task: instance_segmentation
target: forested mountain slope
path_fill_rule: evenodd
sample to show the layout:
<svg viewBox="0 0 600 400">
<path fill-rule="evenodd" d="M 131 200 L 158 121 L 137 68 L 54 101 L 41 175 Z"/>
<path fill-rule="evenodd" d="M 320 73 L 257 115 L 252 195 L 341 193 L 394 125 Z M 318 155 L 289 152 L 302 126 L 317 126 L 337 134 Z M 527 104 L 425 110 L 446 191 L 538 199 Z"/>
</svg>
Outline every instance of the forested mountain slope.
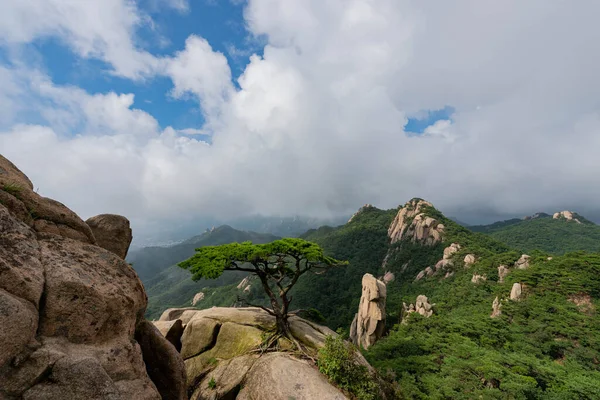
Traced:
<svg viewBox="0 0 600 400">
<path fill-rule="evenodd" d="M 562 254 L 572 251 L 584 250 L 594 252 L 600 252 L 600 226 L 575 213 L 570 213 L 570 219 L 566 218 L 558 213 L 551 215 L 540 213 L 530 217 L 496 222 L 488 225 L 471 226 L 467 228 L 473 231 L 485 233 L 505 243 L 511 247 L 522 251 L 529 252 L 537 249 L 556 254 Z"/>
</svg>

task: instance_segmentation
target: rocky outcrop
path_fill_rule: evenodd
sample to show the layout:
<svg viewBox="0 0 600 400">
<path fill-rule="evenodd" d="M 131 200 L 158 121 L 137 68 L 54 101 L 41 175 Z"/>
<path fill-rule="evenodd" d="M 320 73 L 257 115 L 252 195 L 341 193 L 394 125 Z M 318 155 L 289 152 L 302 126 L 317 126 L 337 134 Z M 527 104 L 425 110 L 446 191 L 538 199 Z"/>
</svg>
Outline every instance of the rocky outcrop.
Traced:
<svg viewBox="0 0 600 400">
<path fill-rule="evenodd" d="M 499 283 L 503 283 L 504 282 L 504 278 L 508 275 L 509 271 L 510 271 L 508 267 L 504 265 L 500 265 L 498 268 L 498 281 Z"/>
<path fill-rule="evenodd" d="M 492 314 L 489 316 L 492 318 L 496 318 L 500 316 L 501 314 L 501 309 L 502 305 L 499 300 L 499 298 L 497 295 L 492 304 Z"/>
<path fill-rule="evenodd" d="M 530 256 L 525 254 L 524 254 L 515 262 L 514 266 L 518 269 L 525 269 L 529 267 L 529 262 Z"/>
<path fill-rule="evenodd" d="M 409 304 L 403 303 L 403 310 L 402 323 L 407 323 L 407 319 L 410 314 L 415 312 L 427 318 L 433 315 L 433 305 L 429 303 L 428 298 L 424 295 L 418 295 L 415 304 Z"/>
<path fill-rule="evenodd" d="M 437 243 L 442 241 L 445 226 L 434 218 L 427 216 L 425 212 L 427 207 L 433 207 L 431 203 L 418 199 L 412 199 L 403 206 L 399 211 L 388 230 L 388 236 L 392 244 L 405 239 L 430 245 Z"/>
<path fill-rule="evenodd" d="M 85 222 L 91 229 L 97 242 L 97 245 L 112 252 L 121 258 L 125 259 L 130 245 L 133 238 L 129 220 L 123 216 L 110 214 L 103 214 L 90 218 Z"/>
<path fill-rule="evenodd" d="M 485 282 L 487 279 L 486 275 L 474 274 L 473 275 L 471 281 L 472 283 L 477 284 Z"/>
<path fill-rule="evenodd" d="M 205 293 L 201 292 L 197 292 L 199 293 L 196 293 L 191 302 L 192 306 L 194 306 L 204 299 L 205 297 Z"/>
<path fill-rule="evenodd" d="M 464 258 L 463 260 L 464 264 L 465 267 L 467 268 L 474 264 L 476 262 L 476 258 L 474 254 L 467 254 Z"/>
<path fill-rule="evenodd" d="M 565 211 L 558 212 L 553 214 L 553 219 L 564 219 L 568 221 L 574 221 L 577 223 L 581 224 L 581 221 L 578 220 L 573 212 L 565 210 Z"/>
<path fill-rule="evenodd" d="M 365 274 L 362 279 L 362 293 L 358 312 L 355 316 L 350 329 L 350 339 L 355 345 L 367 349 L 379 339 L 380 339 L 384 332 L 385 326 L 386 283 L 376 279 L 372 274 Z"/>
<path fill-rule="evenodd" d="M 275 328 L 275 318 L 258 308 L 224 308 L 214 307 L 206 310 L 185 310 L 177 314 L 172 310 L 160 318 L 166 318 L 170 315 L 191 315 L 186 325 L 181 339 L 182 343 L 181 354 L 184 358 L 187 371 L 189 390 L 192 400 L 211 399 L 251 400 L 258 399 L 272 400 L 287 399 L 309 399 L 340 400 L 347 399 L 342 392 L 330 384 L 311 363 L 296 358 L 282 350 L 261 355 L 254 351 L 263 340 L 266 333 Z M 308 351 L 314 351 L 323 346 L 327 335 L 337 336 L 334 332 L 327 328 L 291 315 L 289 320 L 292 333 L 295 338 L 307 347 Z M 279 348 L 290 348 L 290 343 L 285 339 L 280 339 Z M 370 367 L 364 358 L 358 353 L 357 363 Z"/>
<path fill-rule="evenodd" d="M 510 297 L 511 300 L 520 300 L 522 295 L 522 284 L 520 283 L 514 283 L 511 290 Z"/>
<path fill-rule="evenodd" d="M 143 286 L 132 267 L 115 254 L 95 245 L 96 240 L 89 226 L 61 203 L 40 196 L 32 190 L 33 184 L 11 163 L 0 155 L 0 398 L 47 399 L 161 399 L 159 392 L 147 373 L 148 357 L 165 358 L 165 349 L 154 347 L 148 352 L 139 345 L 149 337 L 141 328 L 147 301 Z M 161 341 L 172 348 L 171 344 L 161 337 Z"/>
<path fill-rule="evenodd" d="M 252 278 L 251 276 L 247 276 L 237 285 L 237 289 L 241 290 L 244 292 L 249 292 L 251 288 L 251 284 Z"/>
<path fill-rule="evenodd" d="M 96 240 L 89 226 L 78 216 L 64 205 L 54 200 L 43 197 L 33 191 L 33 186 L 27 177 L 5 158 L 0 155 L 0 203 L 10 210 L 13 216 L 30 227 L 36 232 L 45 233 L 68 238 L 95 245 Z"/>
<path fill-rule="evenodd" d="M 428 267 L 418 273 L 414 281 L 418 281 L 427 276 L 431 276 L 437 273 L 441 270 L 445 270 L 454 265 L 451 257 L 461 249 L 461 245 L 457 243 L 453 243 L 444 249 L 443 254 L 443 258 L 436 263 L 434 267 Z M 447 273 L 452 271 L 447 271 L 446 278 L 452 275 Z"/>
</svg>

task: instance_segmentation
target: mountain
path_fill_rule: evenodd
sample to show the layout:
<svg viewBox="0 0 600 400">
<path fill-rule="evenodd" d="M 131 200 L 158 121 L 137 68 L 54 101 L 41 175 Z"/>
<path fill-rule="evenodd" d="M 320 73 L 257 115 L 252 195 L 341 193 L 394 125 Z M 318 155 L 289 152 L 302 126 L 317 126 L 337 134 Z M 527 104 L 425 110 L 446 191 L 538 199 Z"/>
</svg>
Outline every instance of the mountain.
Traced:
<svg viewBox="0 0 600 400">
<path fill-rule="evenodd" d="M 126 259 L 131 263 L 143 282 L 148 295 L 148 305 L 146 316 L 150 319 L 157 318 L 166 308 L 175 307 L 191 306 L 191 302 L 195 295 L 203 289 L 230 285 L 243 279 L 246 274 L 225 274 L 218 279 L 193 282 L 189 272 L 180 268 L 175 264 L 192 256 L 196 248 L 204 246 L 218 245 L 235 242 L 251 241 L 255 243 L 267 243 L 277 239 L 275 235 L 236 230 L 229 226 L 223 225 L 191 238 L 179 244 L 167 247 L 150 247 L 132 251 Z M 228 306 L 232 305 L 231 297 L 217 297 L 220 303 L 224 303 Z"/>
<path fill-rule="evenodd" d="M 302 237 L 320 244 L 330 256 L 349 261 L 349 265 L 319 274 L 303 276 L 293 290 L 293 308 L 314 307 L 323 314 L 329 327 L 348 329 L 358 306 L 362 276 L 367 272 L 379 277 L 386 276 L 387 286 L 386 315 L 387 335 L 362 353 L 384 375 L 397 382 L 402 399 L 438 398 L 465 399 L 479 398 L 492 399 L 596 399 L 600 393 L 600 320 L 596 311 L 600 297 L 600 255 L 578 252 L 557 256 L 538 250 L 525 255 L 488 234 L 472 231 L 452 221 L 423 199 L 413 199 L 398 209 L 382 210 L 366 205 L 343 226 L 309 230 Z M 570 219 L 561 214 L 555 219 L 541 215 L 530 220 L 546 223 L 594 227 L 588 221 L 575 215 Z M 231 284 L 225 288 L 211 288 L 211 296 L 220 296 L 219 292 L 243 294 L 244 287 Z M 255 302 L 260 300 L 260 292 L 252 293 Z M 198 305 L 204 308 L 216 303 L 205 304 L 202 300 Z M 505 223 L 509 228 L 524 222 Z"/>
<path fill-rule="evenodd" d="M 552 214 L 538 213 L 522 219 L 517 218 L 493 223 L 488 225 L 471 226 L 467 227 L 472 231 L 485 233 L 505 243 L 511 247 L 526 252 L 530 252 L 537 249 L 556 254 L 563 254 L 567 252 L 581 250 L 593 252 L 600 252 L 600 227 L 577 213 L 566 211 Z"/>
</svg>

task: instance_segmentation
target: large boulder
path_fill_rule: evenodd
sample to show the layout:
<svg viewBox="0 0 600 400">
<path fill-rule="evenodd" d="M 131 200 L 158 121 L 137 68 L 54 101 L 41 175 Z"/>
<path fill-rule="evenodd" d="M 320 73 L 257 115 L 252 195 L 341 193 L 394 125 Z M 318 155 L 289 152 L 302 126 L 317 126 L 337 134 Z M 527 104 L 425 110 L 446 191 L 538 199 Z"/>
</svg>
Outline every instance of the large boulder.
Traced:
<svg viewBox="0 0 600 400">
<path fill-rule="evenodd" d="M 123 216 L 110 214 L 102 214 L 87 219 L 86 223 L 91 229 L 99 246 L 114 253 L 121 258 L 125 259 L 130 245 L 133 238 L 129 220 Z"/>
<path fill-rule="evenodd" d="M 248 374 L 246 383 L 236 398 L 238 400 L 252 400 L 257 399 L 266 400 L 297 399 L 346 400 L 344 394 L 328 383 L 327 379 L 308 363 L 281 353 L 274 353 L 262 357 L 255 362 Z"/>
<path fill-rule="evenodd" d="M 362 281 L 362 292 L 358 312 L 355 316 L 351 326 L 350 334 L 350 338 L 353 343 L 358 346 L 366 349 L 372 345 L 383 335 L 385 328 L 385 320 L 386 286 L 384 282 L 377 280 L 372 274 L 364 274 Z"/>
<path fill-rule="evenodd" d="M 163 400 L 178 400 L 187 399 L 187 383 L 185 367 L 182 359 L 176 348 L 161 333 L 151 322 L 146 321 L 142 321 L 137 327 L 135 338 L 140 344 L 142 352 L 148 373 L 152 380 L 155 384 Z"/>
<path fill-rule="evenodd" d="M 186 324 L 182 338 L 182 355 L 185 360 L 188 382 L 188 390 L 192 400 L 215 399 L 267 399 L 317 399 L 328 400 L 347 399 L 343 393 L 329 383 L 313 364 L 296 358 L 284 349 L 291 349 L 291 342 L 286 339 L 280 339 L 278 345 L 280 350 L 262 354 L 258 347 L 275 328 L 275 319 L 263 310 L 256 308 L 226 308 L 215 307 L 204 310 L 169 310 L 155 324 L 162 324 L 171 316 L 178 318 L 186 314 L 191 316 Z M 325 327 L 292 315 L 289 319 L 291 333 L 296 341 L 302 344 L 308 353 L 316 357 L 318 349 L 324 346 L 327 335 L 336 336 L 335 332 Z M 366 367 L 371 373 L 375 372 L 361 355 L 357 352 L 355 362 Z"/>
<path fill-rule="evenodd" d="M 122 258 L 96 245 L 96 239 L 89 226 L 63 204 L 36 194 L 28 178 L 6 159 L 0 155 L 0 399 L 160 399 L 161 395 L 147 373 L 145 358 L 165 358 L 165 353 L 155 346 L 144 354 L 134 335 L 137 327 L 143 326 L 147 299 L 142 285 L 134 270 Z M 157 332 L 156 337 L 171 346 L 174 357 L 182 359 L 172 345 Z"/>
</svg>

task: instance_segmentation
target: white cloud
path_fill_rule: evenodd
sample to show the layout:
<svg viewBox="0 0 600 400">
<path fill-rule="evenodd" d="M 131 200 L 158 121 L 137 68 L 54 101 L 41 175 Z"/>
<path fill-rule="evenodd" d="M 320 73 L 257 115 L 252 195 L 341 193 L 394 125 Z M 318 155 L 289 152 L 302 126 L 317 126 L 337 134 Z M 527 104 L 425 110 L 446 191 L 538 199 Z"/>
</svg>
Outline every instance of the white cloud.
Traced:
<svg viewBox="0 0 600 400">
<path fill-rule="evenodd" d="M 172 221 L 198 215 L 230 217 L 251 213 L 326 215 L 330 213 L 349 213 L 367 202 L 390 208 L 415 196 L 427 198 L 443 210 L 493 214 L 516 213 L 573 208 L 583 213 L 597 213 L 600 135 L 600 83 L 596 78 L 600 57 L 593 46 L 600 40 L 600 30 L 594 20 L 600 9 L 600 2 L 586 1 L 572 3 L 540 1 L 424 2 L 378 0 L 280 2 L 273 0 L 250 0 L 245 13 L 251 34 L 269 38 L 262 57 L 253 56 L 234 89 L 227 60 L 200 37 L 191 36 L 182 51 L 159 61 L 159 68 L 173 80 L 173 94 L 194 96 L 202 106 L 207 126 L 190 130 L 160 129 L 155 118 L 136 108 L 132 95 L 112 93 L 92 96 L 76 88 L 55 86 L 42 78 L 26 95 L 43 99 L 32 105 L 45 119 L 44 126 L 17 126 L 0 135 L 0 148 L 47 193 L 65 202 L 86 216 L 101 212 L 121 212 L 140 222 L 163 218 Z M 456 109 L 451 121 L 438 121 L 418 137 L 406 135 L 403 128 L 408 116 L 448 105 Z M 0 103 L 23 96 L 20 80 L 0 76 L 1 80 L 18 83 L 0 88 Z M 192 133 L 211 132 L 210 146 Z M 23 27 L 25 33 L 42 29 Z"/>
<path fill-rule="evenodd" d="M 137 79 L 154 74 L 159 67 L 159 61 L 149 53 L 136 47 L 135 32 L 141 26 L 152 21 L 136 7 L 135 1 L 126 0 L 81 1 L 65 0 L 4 0 L 0 17 L 0 44 L 11 45 L 29 43 L 39 38 L 50 36 L 57 37 L 81 57 L 101 59 L 111 65 L 114 73 L 125 77 Z"/>
<path fill-rule="evenodd" d="M 174 85 L 173 96 L 180 97 L 187 94 L 192 94 L 197 97 L 205 113 L 210 116 L 218 113 L 233 91 L 231 72 L 225 56 L 221 53 L 215 52 L 207 41 L 203 38 L 192 35 L 186 40 L 185 49 L 175 54 L 173 58 L 163 60 L 166 66 L 165 72 L 172 80 Z"/>
</svg>

